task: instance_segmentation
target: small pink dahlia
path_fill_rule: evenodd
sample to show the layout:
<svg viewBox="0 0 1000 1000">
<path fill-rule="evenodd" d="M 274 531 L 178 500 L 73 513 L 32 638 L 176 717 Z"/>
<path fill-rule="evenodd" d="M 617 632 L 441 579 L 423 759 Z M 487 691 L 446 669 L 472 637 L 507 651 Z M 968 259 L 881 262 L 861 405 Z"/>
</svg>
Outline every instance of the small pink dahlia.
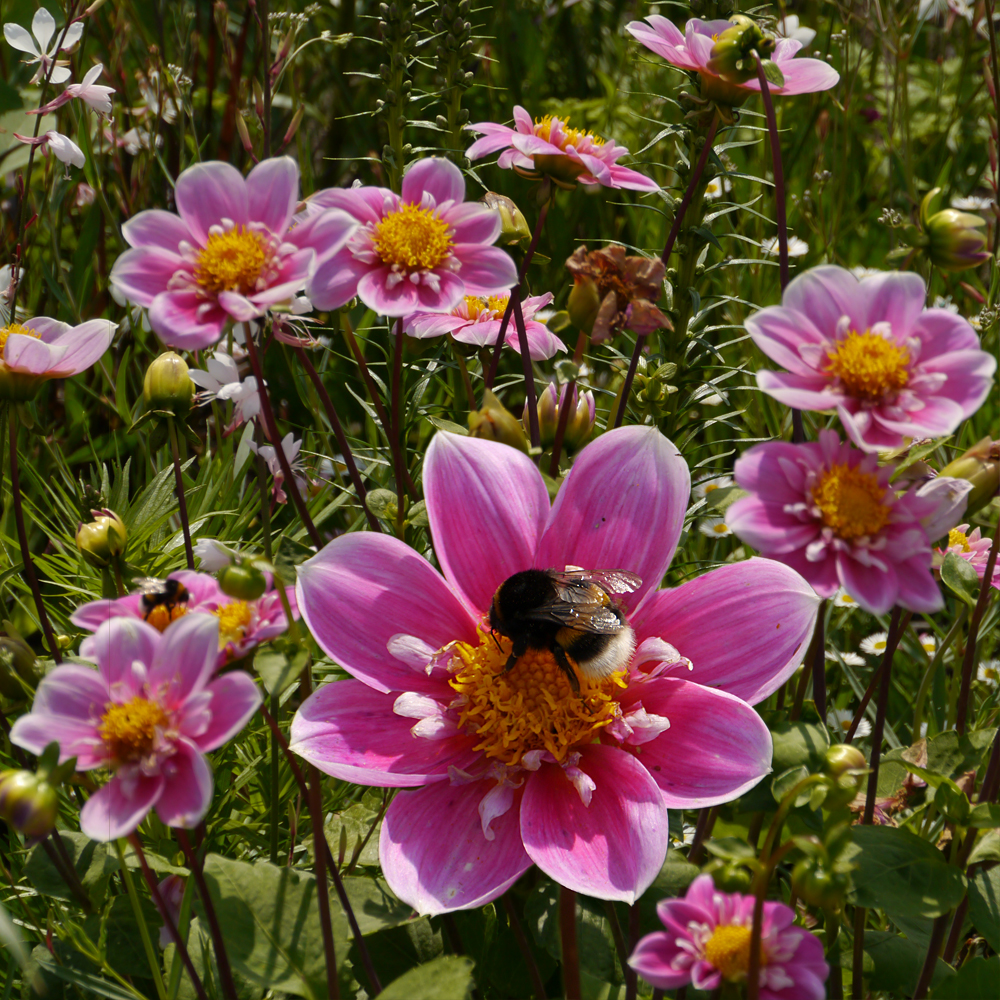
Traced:
<svg viewBox="0 0 1000 1000">
<path fill-rule="evenodd" d="M 231 165 L 217 161 L 198 163 L 178 176 L 174 194 L 179 215 L 156 209 L 141 212 L 123 225 L 123 235 L 132 247 L 117 259 L 111 272 L 111 285 L 123 298 L 149 309 L 149 323 L 165 345 L 190 350 L 205 348 L 215 343 L 230 323 L 258 319 L 273 307 L 308 308 L 308 302 L 292 303 L 302 293 L 313 267 L 343 246 L 356 226 L 353 219 L 341 211 L 316 212 L 293 223 L 293 214 L 299 201 L 299 168 L 290 157 L 262 160 L 245 178 Z"/>
<path fill-rule="evenodd" d="M 81 830 L 93 840 L 109 841 L 132 833 L 153 807 L 166 826 L 192 828 L 202 820 L 212 799 L 213 776 L 204 754 L 221 746 L 241 730 L 260 705 L 261 696 L 251 675 L 235 670 L 215 679 L 218 647 L 218 621 L 210 615 L 192 614 L 163 635 L 145 622 L 114 617 L 98 629 L 88 650 L 98 669 L 78 664 L 59 665 L 41 680 L 30 713 L 19 718 L 11 728 L 11 742 L 37 755 L 53 740 L 60 743 L 60 761 L 75 757 L 81 772 L 107 766 L 114 772 L 109 782 L 89 798 L 80 815 Z"/>
<path fill-rule="evenodd" d="M 687 467 L 674 446 L 654 428 L 633 426 L 608 432 L 580 452 L 553 505 L 535 463 L 519 451 L 494 442 L 439 432 L 429 445 L 424 468 L 425 497 L 440 573 L 421 555 L 396 538 L 366 532 L 341 535 L 299 568 L 298 596 L 304 619 L 321 647 L 354 678 L 321 686 L 292 719 L 292 749 L 328 774 L 360 784 L 403 788 L 387 811 L 380 836 L 380 863 L 393 892 L 423 914 L 475 907 L 498 897 L 534 863 L 560 884 L 599 898 L 633 901 L 649 886 L 666 857 L 668 807 L 693 808 L 730 800 L 758 782 L 770 770 L 771 736 L 750 704 L 769 695 L 794 671 L 811 634 L 819 601 L 800 576 L 777 563 L 756 559 L 725 566 L 672 590 L 657 590 L 680 538 L 690 485 Z M 530 649 L 505 672 L 510 647 L 505 637 L 490 635 L 487 615 L 495 589 L 509 577 L 527 568 L 627 569 L 643 582 L 620 602 L 637 644 L 627 669 L 595 681 L 582 676 L 576 692 L 549 650 Z"/>
<path fill-rule="evenodd" d="M 915 612 L 937 612 L 944 601 L 932 575 L 930 538 L 937 537 L 942 499 L 934 491 L 925 496 L 915 489 L 898 496 L 889 483 L 893 467 L 878 467 L 877 455 L 865 453 L 840 440 L 835 430 L 822 430 L 817 441 L 800 444 L 769 442 L 752 447 L 735 463 L 736 484 L 751 493 L 728 508 L 725 521 L 740 538 L 766 556 L 796 569 L 822 597 L 832 597 L 841 586 L 869 613 L 884 614 L 896 603 Z"/>
<path fill-rule="evenodd" d="M 498 167 L 514 170 L 530 178 L 546 175 L 565 185 L 577 183 L 655 192 L 659 187 L 655 182 L 634 170 L 618 165 L 617 160 L 629 153 L 628 149 L 600 138 L 591 132 L 569 127 L 567 119 L 548 114 L 535 122 L 523 107 L 516 105 L 512 111 L 516 128 L 490 122 L 470 123 L 466 128 L 483 136 L 472 144 L 466 152 L 469 159 L 474 160 L 504 150 L 498 161 Z"/>
<path fill-rule="evenodd" d="M 186 596 L 173 602 L 161 601 L 150 608 L 144 606 L 142 593 L 133 593 L 117 599 L 103 599 L 80 606 L 69 618 L 77 627 L 96 633 L 102 624 L 109 620 L 122 617 L 143 620 L 162 633 L 174 622 L 195 611 L 215 616 L 219 626 L 218 666 L 242 657 L 256 646 L 286 632 L 288 625 L 279 595 L 268 578 L 268 590 L 257 600 L 244 601 L 232 598 L 223 593 L 215 577 L 209 574 L 190 571 L 177 571 L 166 579 L 179 582 L 186 590 Z M 79 654 L 90 659 L 98 639 L 95 635 L 82 640 Z M 295 593 L 292 588 L 285 588 L 293 616 L 298 617 Z"/>
<path fill-rule="evenodd" d="M 975 570 L 980 580 L 984 579 L 993 539 L 981 537 L 981 530 L 978 526 L 970 532 L 968 523 L 958 525 L 949 531 L 946 546 L 938 549 L 937 553 L 942 560 L 950 552 L 967 561 Z M 998 563 L 990 582 L 993 587 L 1000 589 L 1000 563 Z"/>
<path fill-rule="evenodd" d="M 652 933 L 641 939 L 629 959 L 629 965 L 651 985 L 664 991 L 692 984 L 696 990 L 715 991 L 725 984 L 745 983 L 749 969 L 754 900 L 752 895 L 729 894 L 716 891 L 711 875 L 700 875 L 690 884 L 685 897 L 660 901 L 656 911 L 666 930 Z M 824 984 L 829 972 L 821 941 L 807 930 L 794 925 L 795 912 L 784 903 L 765 901 L 763 909 L 759 982 L 761 1000 L 824 1000 L 826 993 Z"/>
<path fill-rule="evenodd" d="M 481 347 L 494 345 L 500 332 L 503 317 L 509 301 L 509 293 L 489 297 L 467 296 L 448 313 L 416 312 L 404 318 L 404 332 L 414 338 L 429 339 L 449 334 L 458 342 Z M 543 323 L 534 319 L 535 314 L 553 300 L 551 292 L 538 296 L 528 297 L 521 303 L 530 357 L 534 360 L 545 360 L 566 349 L 565 344 Z M 520 344 L 516 325 L 510 321 L 505 336 L 505 343 L 520 354 Z"/>
<path fill-rule="evenodd" d="M 386 188 L 323 189 L 307 201 L 308 210 L 340 208 L 359 224 L 344 246 L 319 264 L 306 289 L 310 300 L 317 309 L 337 309 L 356 296 L 380 315 L 396 317 L 419 311 L 446 312 L 456 307 L 466 295 L 495 295 L 512 287 L 517 281 L 516 267 L 508 254 L 492 245 L 501 231 L 500 215 L 483 204 L 465 202 L 465 181 L 459 168 L 444 158 L 430 157 L 415 162 L 404 175 L 401 197 Z"/>
<path fill-rule="evenodd" d="M 853 442 L 867 451 L 900 447 L 906 438 L 936 437 L 950 434 L 983 403 L 991 388 L 997 360 L 980 348 L 979 338 L 967 320 L 943 308 L 925 309 L 926 287 L 921 277 L 911 272 L 883 272 L 858 280 L 850 271 L 834 266 L 818 266 L 794 279 L 785 289 L 781 306 L 768 307 L 750 316 L 745 324 L 758 348 L 788 372 L 758 371 L 757 382 L 765 392 L 792 408 L 821 411 L 835 409 Z"/>
</svg>

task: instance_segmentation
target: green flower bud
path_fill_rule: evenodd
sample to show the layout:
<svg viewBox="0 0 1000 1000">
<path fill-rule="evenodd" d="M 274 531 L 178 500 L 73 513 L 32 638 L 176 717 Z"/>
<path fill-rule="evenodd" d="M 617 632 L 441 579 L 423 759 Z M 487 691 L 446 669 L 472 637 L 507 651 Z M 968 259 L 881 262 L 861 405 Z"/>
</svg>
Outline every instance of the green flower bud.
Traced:
<svg viewBox="0 0 1000 1000">
<path fill-rule="evenodd" d="M 479 201 L 499 214 L 501 221 L 501 231 L 496 243 L 503 245 L 514 245 L 527 246 L 531 239 L 531 230 L 524 216 L 513 200 L 505 196 L 492 192 L 487 192 Z"/>
<path fill-rule="evenodd" d="M 744 15 L 734 15 L 730 20 L 730 27 L 721 33 L 713 45 L 707 67 L 710 72 L 729 84 L 741 84 L 757 76 L 757 64 L 754 51 L 764 60 L 774 52 L 775 44 L 774 36 L 766 35 L 754 21 Z M 740 103 L 748 95 L 742 92 Z"/>
<path fill-rule="evenodd" d="M 190 408 L 195 391 L 195 386 L 189 376 L 189 368 L 185 361 L 175 352 L 165 352 L 157 357 L 148 368 L 144 380 L 143 396 L 147 410 L 168 410 L 176 416 L 185 416 Z"/>
<path fill-rule="evenodd" d="M 21 770 L 8 770 L 0 773 L 0 817 L 14 829 L 28 838 L 42 838 L 54 829 L 58 811 L 58 794 L 56 788 L 32 772 Z"/>
<path fill-rule="evenodd" d="M 528 441 L 522 428 L 521 423 L 513 414 L 509 412 L 492 392 L 487 390 L 484 395 L 483 405 L 480 410 L 471 412 L 468 419 L 470 436 L 500 442 L 527 453 L 529 449 Z"/>
<path fill-rule="evenodd" d="M 750 889 L 752 878 L 750 872 L 744 867 L 735 861 L 716 859 L 705 866 L 705 872 L 711 874 L 716 888 L 720 891 L 730 893 L 745 893 Z"/>
<path fill-rule="evenodd" d="M 830 777 L 838 778 L 850 771 L 866 771 L 868 764 L 862 752 L 850 744 L 834 744 L 828 748 L 825 754 L 825 770 Z"/>
<path fill-rule="evenodd" d="M 267 588 L 267 580 L 261 570 L 254 566 L 246 563 L 235 563 L 224 567 L 218 572 L 216 577 L 221 589 L 226 595 L 242 601 L 250 601 L 255 600 L 262 596 Z"/>
<path fill-rule="evenodd" d="M 30 647 L 17 638 L 0 636 L 0 692 L 6 697 L 13 699 L 23 698 L 25 694 L 24 688 L 18 679 L 18 676 L 32 686 L 37 683 L 38 675 L 35 666 L 37 657 Z"/>
<path fill-rule="evenodd" d="M 575 384 L 567 384 L 557 393 L 555 383 L 551 381 L 537 399 L 537 409 L 541 444 L 543 448 L 552 447 L 557 434 L 562 406 L 566 403 L 568 393 L 572 392 L 569 404 L 572 408 L 564 431 L 563 448 L 571 454 L 590 434 L 594 426 L 596 411 L 592 393 L 588 391 L 579 392 Z M 526 402 L 522 417 L 522 424 L 527 432 L 530 425 L 529 413 Z"/>
<path fill-rule="evenodd" d="M 965 515 L 969 516 L 984 506 L 997 494 L 1000 487 L 1000 441 L 993 441 L 987 436 L 940 471 L 939 475 L 968 480 L 973 484 L 973 489 L 967 496 Z"/>
<path fill-rule="evenodd" d="M 791 878 L 792 889 L 808 905 L 834 911 L 839 910 L 844 901 L 847 887 L 845 877 L 839 873 L 826 870 L 819 861 L 813 858 L 803 858 L 794 867 Z"/>
<path fill-rule="evenodd" d="M 85 524 L 81 522 L 76 534 L 76 544 L 81 554 L 88 563 L 98 568 L 107 567 L 111 560 L 123 554 L 127 539 L 127 531 L 125 525 L 115 512 L 106 509 L 91 511 L 96 520 Z"/>
<path fill-rule="evenodd" d="M 602 297 L 596 283 L 589 276 L 576 276 L 567 303 L 567 311 L 571 321 L 578 329 L 590 335 L 601 305 Z"/>
<path fill-rule="evenodd" d="M 942 188 L 933 188 L 923 199 L 920 210 L 920 225 L 925 241 L 924 250 L 932 262 L 944 271 L 957 272 L 978 266 L 991 256 L 986 249 L 986 221 L 980 216 L 948 208 L 932 214 L 931 209 Z"/>
</svg>

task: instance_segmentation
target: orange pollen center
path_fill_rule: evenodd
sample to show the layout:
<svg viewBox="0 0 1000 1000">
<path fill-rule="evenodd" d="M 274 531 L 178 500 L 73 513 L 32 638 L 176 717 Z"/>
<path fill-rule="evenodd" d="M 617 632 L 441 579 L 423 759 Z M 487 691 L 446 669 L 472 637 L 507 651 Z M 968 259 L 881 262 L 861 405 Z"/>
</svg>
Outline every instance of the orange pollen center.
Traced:
<svg viewBox="0 0 1000 1000">
<path fill-rule="evenodd" d="M 372 239 L 375 250 L 384 263 L 419 270 L 429 270 L 441 264 L 451 253 L 453 232 L 447 222 L 436 216 L 433 210 L 411 203 L 402 203 L 397 210 L 386 215 L 374 228 Z"/>
<path fill-rule="evenodd" d="M 99 731 L 113 761 L 117 763 L 135 762 L 149 755 L 153 749 L 158 735 L 168 726 L 168 716 L 161 706 L 141 696 L 136 696 L 124 704 L 108 704 L 100 723 Z"/>
<path fill-rule="evenodd" d="M 870 402 L 878 402 L 887 396 L 905 388 L 909 380 L 909 355 L 907 349 L 876 333 L 851 331 L 844 339 L 840 340 L 826 358 L 826 370 L 838 377 L 848 395 Z"/>
<path fill-rule="evenodd" d="M 195 279 L 200 286 L 210 293 L 216 294 L 223 291 L 236 291 L 242 294 L 248 294 L 257 290 L 257 282 L 270 257 L 270 251 L 265 238 L 241 225 L 223 232 L 210 234 L 206 245 L 198 254 L 194 272 Z"/>
<path fill-rule="evenodd" d="M 573 748 L 595 742 L 603 729 L 621 715 L 617 698 L 625 684 L 623 672 L 596 682 L 581 675 L 579 693 L 573 691 L 569 679 L 550 651 L 530 649 L 505 672 L 510 643 L 499 637 L 500 650 L 491 635 L 483 633 L 478 647 L 463 643 L 455 644 L 450 685 L 458 693 L 459 726 L 480 739 L 475 749 L 507 765 L 518 765 L 526 752 L 546 750 L 561 763 Z"/>
<path fill-rule="evenodd" d="M 504 313 L 509 299 L 509 294 L 489 296 L 485 298 L 474 296 L 465 296 L 464 301 L 466 311 L 469 319 L 478 319 L 484 313 L 491 314 L 487 318 Z"/>
<path fill-rule="evenodd" d="M 185 605 L 181 604 L 170 605 L 166 604 L 158 604 L 144 617 L 147 622 L 162 633 L 171 623 L 186 614 L 188 609 Z"/>
<path fill-rule="evenodd" d="M 953 529 L 949 531 L 948 540 L 948 548 L 960 547 L 962 552 L 971 552 L 971 547 L 968 537 L 966 534 L 957 529 Z"/>
<path fill-rule="evenodd" d="M 219 618 L 219 638 L 220 648 L 224 648 L 230 642 L 236 644 L 242 641 L 250 624 L 252 616 L 252 610 L 246 602 L 237 600 L 223 605 L 214 610 L 214 614 Z"/>
<path fill-rule="evenodd" d="M 862 471 L 844 464 L 835 464 L 822 474 L 812 491 L 813 502 L 820 510 L 823 523 L 841 538 L 849 540 L 874 535 L 888 523 L 892 508 L 884 502 L 887 492 L 886 488 L 880 485 L 875 474 Z"/>
<path fill-rule="evenodd" d="M 41 335 L 36 331 L 21 324 L 15 322 L 0 328 L 0 357 L 3 353 L 8 339 L 11 335 L 21 335 L 31 337 L 35 339 L 40 339 Z"/>
<path fill-rule="evenodd" d="M 605 141 L 588 130 L 582 130 L 568 127 L 569 115 L 562 121 L 562 135 L 558 143 L 558 148 L 563 149 L 571 145 L 577 148 L 583 139 L 589 140 L 592 145 L 598 146 L 604 145 Z M 546 141 L 551 142 L 550 136 L 553 122 L 553 116 L 548 115 L 535 120 L 535 134 Z"/>
<path fill-rule="evenodd" d="M 751 927 L 737 925 L 721 925 L 716 927 L 711 937 L 704 947 L 705 960 L 715 967 L 727 981 L 735 981 L 745 977 L 749 967 L 751 935 Z"/>
</svg>

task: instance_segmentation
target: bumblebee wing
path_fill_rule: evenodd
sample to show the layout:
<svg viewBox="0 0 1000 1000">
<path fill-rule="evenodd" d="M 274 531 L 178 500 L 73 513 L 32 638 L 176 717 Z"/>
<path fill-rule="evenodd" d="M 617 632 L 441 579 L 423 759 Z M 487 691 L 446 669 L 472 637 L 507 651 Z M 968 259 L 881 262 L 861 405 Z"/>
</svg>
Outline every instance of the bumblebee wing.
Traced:
<svg viewBox="0 0 1000 1000">
<path fill-rule="evenodd" d="M 641 584 L 641 578 L 636 574 L 622 570 L 603 571 L 599 570 L 590 571 L 568 567 L 564 572 L 553 571 L 551 575 L 556 586 L 571 590 L 584 590 L 593 583 L 609 594 L 621 594 L 634 592 Z M 573 601 L 572 597 L 564 596 L 565 600 Z"/>
<path fill-rule="evenodd" d="M 618 616 L 612 606 L 594 601 L 592 597 L 588 602 L 579 601 L 572 603 L 565 601 L 555 601 L 542 605 L 523 614 L 526 619 L 549 622 L 580 631 L 601 634 L 611 634 L 619 632 L 626 626 Z"/>
</svg>

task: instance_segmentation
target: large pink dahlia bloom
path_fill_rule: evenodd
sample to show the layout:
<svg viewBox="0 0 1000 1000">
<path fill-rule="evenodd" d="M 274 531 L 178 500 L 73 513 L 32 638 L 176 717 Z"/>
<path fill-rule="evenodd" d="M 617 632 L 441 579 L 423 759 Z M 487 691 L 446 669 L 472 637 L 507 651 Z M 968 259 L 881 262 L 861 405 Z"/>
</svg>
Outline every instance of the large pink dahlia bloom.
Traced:
<svg viewBox="0 0 1000 1000">
<path fill-rule="evenodd" d="M 553 505 L 538 469 L 527 456 L 502 444 L 440 432 L 432 439 L 424 465 L 424 489 L 440 574 L 426 559 L 394 537 L 364 533 L 341 535 L 299 568 L 298 595 L 304 618 L 322 648 L 356 679 L 327 684 L 312 695 L 292 719 L 292 749 L 327 773 L 360 784 L 406 788 L 388 808 L 380 836 L 381 866 L 394 892 L 423 914 L 475 907 L 499 896 L 534 863 L 562 885 L 599 898 L 633 901 L 649 886 L 666 857 L 668 807 L 693 808 L 730 800 L 755 784 L 769 771 L 772 740 L 751 705 L 777 688 L 795 670 L 813 628 L 818 600 L 799 575 L 777 563 L 757 559 L 728 565 L 672 590 L 657 590 L 680 538 L 690 485 L 687 467 L 672 443 L 651 427 L 627 427 L 608 432 L 580 452 Z M 509 646 L 490 635 L 484 619 L 497 586 L 522 569 L 568 567 L 629 570 L 643 583 L 621 601 L 638 643 L 629 670 L 598 682 L 583 678 L 577 694 L 549 651 L 529 651 L 504 673 Z"/>
<path fill-rule="evenodd" d="M 699 74 L 706 97 L 730 102 L 734 97 L 738 101 L 751 94 L 760 92 L 760 83 L 755 75 L 740 83 L 724 80 L 708 67 L 717 37 L 733 26 L 728 20 L 688 20 L 683 34 L 670 20 L 658 15 L 651 15 L 643 21 L 631 21 L 625 28 L 643 45 L 678 68 Z M 768 84 L 772 94 L 791 95 L 828 90 L 840 80 L 839 73 L 823 60 L 808 58 L 794 58 L 803 46 L 801 42 L 791 38 L 779 38 L 771 58 L 784 75 L 784 85 Z"/>
<path fill-rule="evenodd" d="M 111 285 L 123 298 L 149 309 L 149 323 L 165 345 L 190 350 L 205 348 L 216 342 L 230 323 L 258 319 L 274 306 L 308 310 L 307 301 L 293 302 L 305 289 L 307 278 L 316 265 L 344 245 L 356 225 L 344 212 L 317 212 L 292 223 L 299 196 L 299 168 L 290 157 L 264 159 L 245 178 L 232 165 L 214 160 L 188 167 L 177 179 L 175 193 L 178 216 L 159 209 L 142 211 L 123 225 L 123 235 L 132 247 L 117 259 L 111 273 Z"/>
<path fill-rule="evenodd" d="M 251 676 L 236 670 L 214 679 L 218 648 L 218 621 L 210 615 L 192 614 L 162 635 L 145 622 L 115 617 L 98 628 L 90 652 L 98 669 L 77 663 L 58 666 L 39 683 L 31 712 L 16 721 L 11 730 L 11 741 L 37 755 L 53 740 L 60 743 L 60 761 L 76 757 L 79 771 L 108 767 L 114 772 L 109 782 L 89 798 L 80 815 L 81 830 L 94 840 L 109 841 L 131 833 L 153 807 L 166 826 L 193 828 L 203 819 L 212 798 L 213 778 L 204 754 L 221 746 L 241 730 L 259 706 L 262 698 Z"/>
<path fill-rule="evenodd" d="M 447 159 L 432 157 L 417 161 L 405 172 L 401 196 L 380 186 L 320 190 L 306 203 L 309 210 L 340 208 L 359 224 L 345 246 L 320 264 L 306 287 L 310 301 L 319 309 L 337 309 L 356 296 L 381 315 L 396 317 L 419 311 L 446 312 L 457 306 L 465 295 L 490 296 L 511 288 L 517 281 L 516 267 L 507 253 L 492 246 L 501 231 L 500 214 L 482 204 L 465 202 L 465 182 L 460 170 Z"/>
<path fill-rule="evenodd" d="M 937 537 L 941 498 L 935 493 L 912 490 L 898 496 L 889 484 L 893 466 L 878 467 L 876 455 L 863 452 L 840 440 L 835 430 L 823 430 L 817 442 L 798 444 L 771 441 L 751 448 L 735 463 L 736 484 L 753 494 L 737 501 L 726 512 L 726 523 L 743 540 L 767 556 L 797 569 L 824 599 L 843 587 L 860 605 L 873 614 L 884 614 L 896 603 L 915 612 L 935 612 L 944 604 L 931 572 L 931 538 Z"/>
<path fill-rule="evenodd" d="M 850 271 L 834 266 L 819 266 L 795 278 L 785 289 L 781 306 L 768 307 L 750 316 L 745 323 L 755 343 L 767 356 L 785 367 L 788 372 L 758 371 L 757 382 L 764 391 L 794 409 L 836 410 L 851 439 L 865 451 L 900 447 L 906 438 L 936 437 L 950 434 L 983 403 L 992 385 L 997 360 L 980 348 L 979 339 L 967 320 L 943 308 L 925 309 L 926 287 L 921 277 L 910 272 L 884 272 L 858 280 Z"/>
<path fill-rule="evenodd" d="M 280 597 L 269 579 L 268 590 L 257 600 L 244 601 L 230 597 L 223 592 L 214 576 L 193 571 L 176 571 L 167 578 L 177 581 L 187 589 L 187 598 L 173 604 L 159 603 L 148 612 L 144 612 L 141 593 L 133 593 L 117 599 L 102 599 L 79 606 L 70 617 L 70 621 L 79 628 L 96 633 L 102 624 L 111 619 L 126 618 L 143 620 L 161 632 L 191 612 L 200 612 L 215 616 L 219 626 L 218 666 L 242 657 L 259 644 L 274 638 L 287 630 L 288 624 Z M 84 639 L 80 648 L 80 655 L 91 658 L 98 640 L 95 635 Z M 293 617 L 298 617 L 295 592 L 290 586 L 286 591 Z"/>
<path fill-rule="evenodd" d="M 745 983 L 749 967 L 754 901 L 753 895 L 729 894 L 716 891 L 711 875 L 700 875 L 691 883 L 684 898 L 664 899 L 656 909 L 665 929 L 642 937 L 629 960 L 629 965 L 654 987 L 665 991 L 691 984 L 695 989 L 710 992 L 726 983 Z M 759 982 L 761 1000 L 824 1000 L 826 993 L 824 984 L 829 973 L 822 942 L 805 928 L 794 926 L 795 913 L 787 904 L 765 900 L 763 912 Z"/>
<path fill-rule="evenodd" d="M 655 182 L 636 171 L 619 165 L 616 161 L 629 153 L 628 149 L 600 138 L 590 132 L 568 127 L 568 120 L 550 114 L 534 122 L 528 112 L 521 105 L 513 108 L 515 128 L 492 122 L 473 123 L 464 127 L 483 136 L 472 144 L 467 151 L 467 156 L 473 160 L 501 151 L 497 166 L 506 169 L 514 169 L 529 176 L 548 175 L 566 184 L 576 183 L 655 192 L 659 187 Z"/>
</svg>

